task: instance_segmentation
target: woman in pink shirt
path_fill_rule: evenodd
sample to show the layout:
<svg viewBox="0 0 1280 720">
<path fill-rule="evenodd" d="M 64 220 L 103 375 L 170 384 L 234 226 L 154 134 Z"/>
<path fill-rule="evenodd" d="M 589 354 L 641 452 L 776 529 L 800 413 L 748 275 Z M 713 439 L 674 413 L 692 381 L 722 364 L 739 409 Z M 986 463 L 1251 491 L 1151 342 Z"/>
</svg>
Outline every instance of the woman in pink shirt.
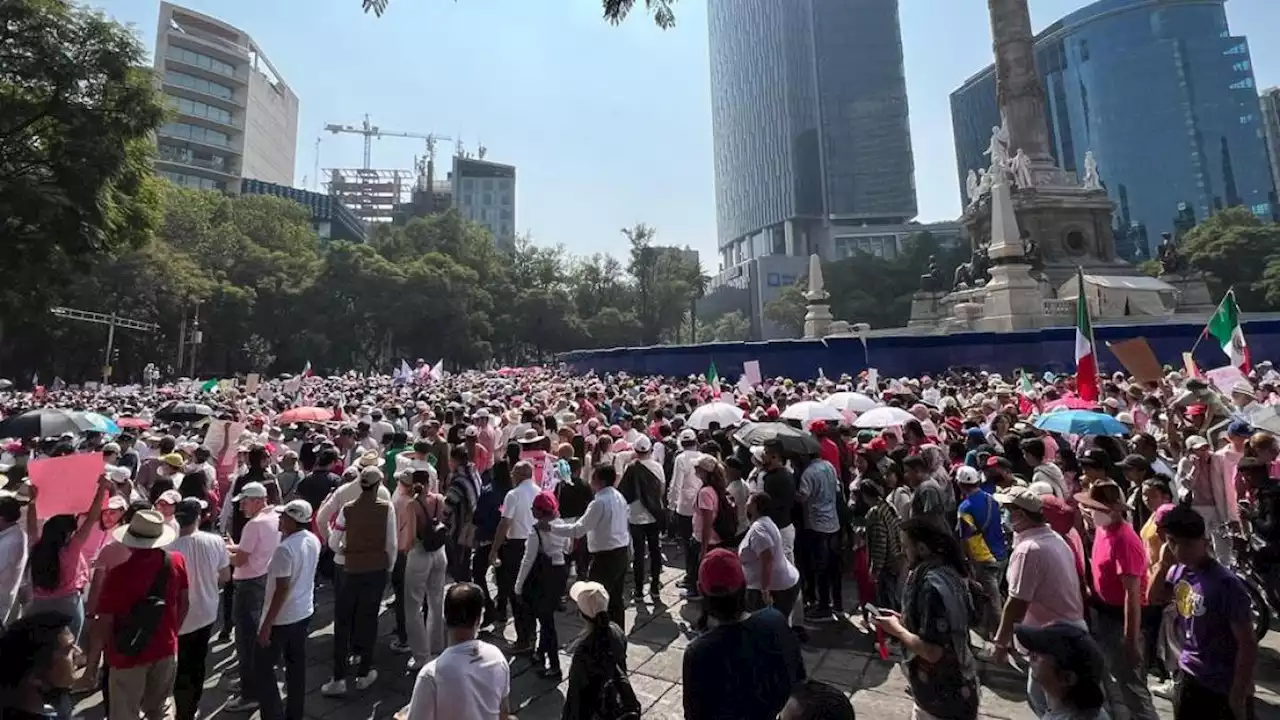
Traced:
<svg viewBox="0 0 1280 720">
<path fill-rule="evenodd" d="M 100 478 L 86 515 L 81 519 L 69 514 L 56 515 L 48 519 L 39 531 L 31 533 L 32 545 L 29 564 L 32 582 L 32 599 L 24 610 L 24 614 L 52 611 L 62 613 L 71 618 L 69 628 L 73 636 L 78 639 L 84 622 L 84 602 L 82 591 L 89 581 L 89 563 L 82 552 L 91 534 L 100 521 L 105 493 L 109 493 L 109 482 L 105 475 Z M 33 486 L 31 490 L 32 506 L 29 510 L 29 520 L 35 517 L 35 500 L 38 490 Z"/>
</svg>

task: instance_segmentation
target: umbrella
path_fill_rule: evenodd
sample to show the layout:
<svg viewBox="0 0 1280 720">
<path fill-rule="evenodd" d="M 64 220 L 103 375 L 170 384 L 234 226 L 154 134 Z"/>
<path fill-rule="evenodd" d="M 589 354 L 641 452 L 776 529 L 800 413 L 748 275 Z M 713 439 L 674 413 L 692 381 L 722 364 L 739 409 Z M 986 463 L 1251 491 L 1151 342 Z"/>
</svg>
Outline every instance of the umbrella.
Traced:
<svg viewBox="0 0 1280 720">
<path fill-rule="evenodd" d="M 856 428 L 881 428 L 897 426 L 901 426 L 917 418 L 906 411 L 896 407 L 879 407 L 858 416 L 853 423 Z"/>
<path fill-rule="evenodd" d="M 1046 404 L 1046 409 L 1092 410 L 1097 407 L 1099 403 L 1085 400 L 1075 395 L 1069 395 L 1061 399 Z"/>
<path fill-rule="evenodd" d="M 45 408 L 30 411 L 7 419 L 0 423 L 0 437 L 24 438 L 35 437 L 51 437 L 69 433 L 77 434 L 82 432 L 98 430 L 84 413 L 52 408 Z"/>
<path fill-rule="evenodd" d="M 103 434 L 116 435 L 120 434 L 120 427 L 115 421 L 103 415 L 92 412 L 83 412 L 82 414 L 92 425 L 92 430 Z"/>
<path fill-rule="evenodd" d="M 155 419 L 164 421 L 191 422 L 214 416 L 214 411 L 210 406 L 199 403 L 176 401 L 161 406 L 154 414 Z"/>
<path fill-rule="evenodd" d="M 149 420 L 142 418 L 129 416 L 119 418 L 116 422 L 118 426 L 122 428 L 143 429 L 149 428 L 152 424 Z"/>
<path fill-rule="evenodd" d="M 6 379 L 0 379 L 0 390 L 10 389 L 13 385 L 13 381 Z"/>
<path fill-rule="evenodd" d="M 1034 426 L 1043 430 L 1073 435 L 1094 435 L 1111 436 L 1126 435 L 1130 432 L 1128 428 L 1111 416 L 1101 413 L 1079 410 L 1068 410 L 1045 414 L 1035 420 Z"/>
<path fill-rule="evenodd" d="M 742 421 L 744 414 L 740 408 L 727 403 L 717 401 L 702 405 L 694 409 L 689 418 L 687 424 L 695 429 L 704 430 L 710 429 L 710 423 L 717 423 L 720 427 L 725 428 L 737 425 Z"/>
<path fill-rule="evenodd" d="M 825 403 L 839 411 L 859 413 L 867 412 L 876 408 L 879 404 L 871 398 L 863 394 L 854 392 L 837 392 L 826 398 Z"/>
<path fill-rule="evenodd" d="M 813 401 L 803 401 L 788 406 L 781 414 L 781 418 L 800 421 L 806 427 L 812 422 L 818 420 L 840 422 L 844 420 L 842 413 L 837 409 L 824 403 Z"/>
<path fill-rule="evenodd" d="M 795 428 L 785 423 L 776 422 L 753 423 L 749 422 L 733 434 L 733 439 L 747 447 L 773 442 L 779 443 L 785 453 L 796 455 L 817 455 L 822 448 L 817 439 L 809 432 Z"/>
<path fill-rule="evenodd" d="M 328 408 L 313 407 L 302 407 L 294 408 L 284 411 L 277 419 L 280 424 L 286 424 L 302 422 L 325 422 L 333 419 L 333 413 Z"/>
</svg>

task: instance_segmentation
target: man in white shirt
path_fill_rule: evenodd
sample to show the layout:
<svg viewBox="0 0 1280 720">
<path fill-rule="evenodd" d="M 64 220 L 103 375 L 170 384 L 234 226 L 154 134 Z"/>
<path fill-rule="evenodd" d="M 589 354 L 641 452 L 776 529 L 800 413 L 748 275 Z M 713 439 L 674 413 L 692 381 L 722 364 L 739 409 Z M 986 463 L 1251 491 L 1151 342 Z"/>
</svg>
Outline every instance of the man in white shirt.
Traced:
<svg viewBox="0 0 1280 720">
<path fill-rule="evenodd" d="M 589 579 L 604 586 L 610 595 L 609 610 L 611 620 L 625 631 L 625 622 L 623 592 L 629 557 L 630 533 L 628 525 L 629 514 L 628 503 L 616 488 L 617 474 L 612 464 L 601 464 L 594 469 L 590 482 L 595 495 L 587 507 L 582 517 L 571 523 L 563 520 L 539 524 L 539 529 L 564 537 L 575 538 L 586 536 L 588 549 L 591 556 Z"/>
<path fill-rule="evenodd" d="M 279 542 L 277 512 L 268 503 L 266 486 L 257 482 L 249 482 L 243 486 L 239 495 L 230 497 L 247 519 L 239 543 L 226 546 L 230 553 L 234 585 L 233 614 L 235 625 L 237 667 L 239 674 L 238 685 L 233 686 L 241 694 L 227 703 L 226 710 L 233 712 L 251 712 L 257 708 L 256 692 L 253 686 L 257 679 L 253 662 L 255 657 L 254 638 L 260 623 L 267 583 L 267 575 L 270 561 Z"/>
<path fill-rule="evenodd" d="M 505 616 L 506 599 L 510 598 L 517 636 L 516 642 L 512 649 L 513 654 L 524 654 L 532 652 L 536 620 L 521 598 L 513 592 L 516 575 L 525 550 L 525 544 L 534 527 L 532 504 L 540 489 L 534 478 L 533 465 L 527 461 L 520 461 L 512 468 L 513 488 L 505 495 L 502 507 L 502 518 L 499 523 L 489 557 L 489 564 L 497 567 L 498 598 L 496 614 L 500 617 Z"/>
<path fill-rule="evenodd" d="M 23 497 L 7 490 L 0 490 L 0 629 L 6 625 L 10 615 L 18 615 L 14 611 L 16 600 L 28 559 L 28 540 L 24 525 L 22 511 L 27 502 Z"/>
<path fill-rule="evenodd" d="M 674 534 L 685 542 L 685 558 L 695 558 L 697 549 L 693 531 L 693 517 L 696 511 L 697 493 L 703 482 L 696 476 L 696 464 L 702 453 L 697 450 L 697 440 L 695 430 L 686 427 L 679 433 L 678 440 L 681 450 L 673 460 L 672 475 L 668 491 L 667 506 L 674 514 L 672 520 Z M 687 591 L 696 595 L 696 563 L 686 561 L 686 570 L 683 585 Z"/>
<path fill-rule="evenodd" d="M 306 689 L 305 654 L 309 622 L 314 610 L 314 579 L 320 553 L 320 542 L 308 529 L 312 516 L 312 508 L 306 500 L 296 499 L 285 505 L 279 517 L 279 525 L 282 538 L 273 555 L 268 572 L 268 585 L 265 608 L 257 639 L 257 659 L 254 666 L 262 672 L 271 674 L 267 681 L 259 683 L 261 720 L 303 720 Z M 274 674 L 275 664 L 282 655 L 284 660 L 288 706 L 283 707 Z"/>
<path fill-rule="evenodd" d="M 221 587 L 231 579 L 230 557 L 222 537 L 197 529 L 206 504 L 197 498 L 187 498 L 180 501 L 175 508 L 174 517 L 179 527 L 179 535 L 170 548 L 182 555 L 186 564 L 188 577 L 188 611 L 179 629 L 177 667 L 173 692 L 177 720 L 195 720 L 202 694 L 206 674 L 207 658 L 211 635 L 218 612 Z"/>
<path fill-rule="evenodd" d="M 498 648 L 476 638 L 484 609 L 484 599 L 480 588 L 472 583 L 455 583 L 444 595 L 444 613 L 449 646 L 441 655 L 427 663 L 420 672 L 415 683 L 410 703 L 403 716 L 408 720 L 509 720 L 510 669 L 507 660 Z"/>
</svg>

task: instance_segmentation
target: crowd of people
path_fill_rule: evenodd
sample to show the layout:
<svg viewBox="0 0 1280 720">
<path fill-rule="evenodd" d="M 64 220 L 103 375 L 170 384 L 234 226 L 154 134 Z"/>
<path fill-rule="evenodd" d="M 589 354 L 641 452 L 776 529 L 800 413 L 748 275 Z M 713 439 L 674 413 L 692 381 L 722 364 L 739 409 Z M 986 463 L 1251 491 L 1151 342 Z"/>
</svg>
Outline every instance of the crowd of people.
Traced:
<svg viewBox="0 0 1280 720">
<path fill-rule="evenodd" d="M 1237 553 L 1250 537 L 1249 564 L 1269 594 L 1280 571 L 1280 443 L 1261 425 L 1280 396 L 1280 376 L 1265 363 L 1227 391 L 1170 370 L 1162 380 L 1140 383 L 1119 373 L 1096 388 L 1077 388 L 1071 376 L 1005 378 L 979 371 L 915 378 L 767 379 L 753 386 L 704 379 L 581 375 L 541 368 L 456 374 L 427 380 L 351 375 L 223 385 L 214 395 L 198 384 L 0 391 L 0 437 L 30 413 L 95 414 L 112 420 L 112 429 L 9 433 L 0 465 L 0 717 L 70 717 L 76 694 L 101 689 L 108 718 L 198 718 L 211 644 L 235 643 L 229 712 L 259 712 L 264 720 L 302 720 L 317 587 L 333 588 L 332 669 L 319 688 L 324 696 L 347 697 L 376 688 L 381 654 L 404 654 L 417 679 L 404 718 L 512 718 L 510 661 L 526 657 L 549 684 L 567 681 L 562 718 L 639 718 L 641 709 L 628 680 L 626 606 L 662 602 L 663 566 L 683 563 L 683 596 L 697 612 L 683 664 L 683 711 L 690 720 L 852 719 L 854 710 L 843 692 L 807 677 L 800 647 L 841 621 L 874 636 L 882 660 L 901 660 L 916 718 L 976 718 L 981 708 L 978 663 L 1026 665 L 1028 709 L 1041 719 L 1157 718 L 1152 697 L 1170 698 L 1177 719 L 1251 718 L 1258 606 Z M 41 484 L 27 481 L 32 464 L 79 453 L 102 453 L 103 472 L 83 512 L 41 516 Z M 579 637 L 559 638 L 556 618 L 571 610 L 584 617 Z M 394 636 L 380 639 L 378 617 L 387 598 L 394 609 Z M 491 631 L 511 624 L 515 642 L 501 643 Z"/>
</svg>

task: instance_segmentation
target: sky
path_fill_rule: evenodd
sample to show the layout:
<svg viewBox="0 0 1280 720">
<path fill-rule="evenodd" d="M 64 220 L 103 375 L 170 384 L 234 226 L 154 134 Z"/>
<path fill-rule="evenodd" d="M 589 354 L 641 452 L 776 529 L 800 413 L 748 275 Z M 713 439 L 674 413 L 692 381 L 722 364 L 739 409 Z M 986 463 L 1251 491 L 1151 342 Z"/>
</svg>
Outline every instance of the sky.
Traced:
<svg viewBox="0 0 1280 720">
<path fill-rule="evenodd" d="M 625 255 L 626 241 L 619 229 L 643 222 L 658 229 L 657 243 L 697 248 L 705 271 L 717 271 L 706 0 L 677 0 L 677 27 L 664 31 L 638 13 L 617 28 L 600 19 L 600 0 L 392 0 L 382 19 L 362 13 L 360 0 L 182 0 L 181 4 L 232 24 L 250 34 L 300 99 L 295 186 L 315 189 L 317 150 L 319 168 L 361 166 L 362 137 L 325 133 L 325 123 L 359 125 L 366 112 L 381 129 L 452 136 L 473 153 L 482 142 L 490 160 L 517 166 L 516 227 L 540 245 L 562 244 L 570 253 Z M 960 213 L 948 94 L 992 60 L 988 15 L 980 0 L 901 0 L 901 16 L 920 221 L 952 220 Z M 1275 0 L 1230 0 L 1227 4 L 1231 31 L 1249 36 L 1258 87 L 1280 84 L 1280 44 L 1266 42 L 1262 30 L 1280 26 L 1280 3 Z M 154 47 L 159 0 L 86 0 L 119 21 L 132 25 L 150 52 Z M 373 141 L 373 167 L 410 169 L 424 145 L 411 139 L 384 138 Z M 1085 5 L 1087 0 L 1029 0 L 1035 31 Z"/>
</svg>

